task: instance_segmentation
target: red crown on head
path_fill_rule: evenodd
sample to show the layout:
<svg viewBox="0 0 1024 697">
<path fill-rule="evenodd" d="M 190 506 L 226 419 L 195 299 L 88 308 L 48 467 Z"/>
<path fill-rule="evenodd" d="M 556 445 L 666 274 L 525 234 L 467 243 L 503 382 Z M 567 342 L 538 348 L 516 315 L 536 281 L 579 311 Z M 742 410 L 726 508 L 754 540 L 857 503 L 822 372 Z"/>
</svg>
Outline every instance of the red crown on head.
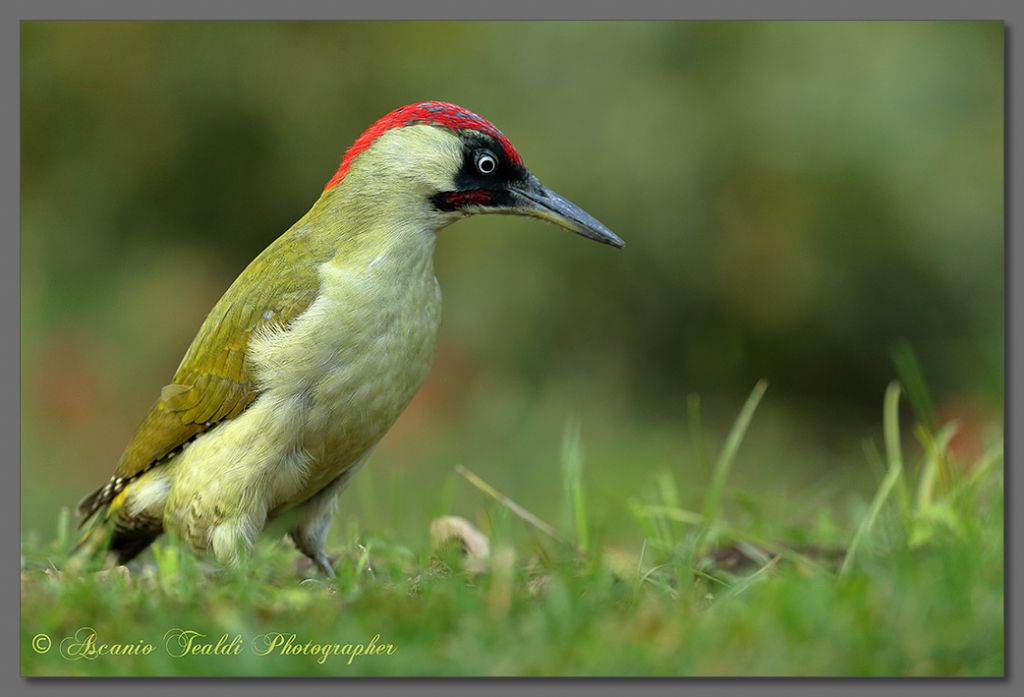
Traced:
<svg viewBox="0 0 1024 697">
<path fill-rule="evenodd" d="M 396 109 L 379 119 L 366 130 L 347 150 L 339 168 L 325 187 L 324 191 L 331 189 L 342 180 L 356 157 L 370 147 L 376 139 L 391 129 L 419 124 L 424 124 L 444 127 L 454 131 L 476 131 L 494 138 L 502 147 L 506 156 L 513 164 L 521 165 L 523 160 L 512 144 L 493 124 L 474 113 L 455 104 L 436 101 L 429 101 L 402 106 Z"/>
</svg>

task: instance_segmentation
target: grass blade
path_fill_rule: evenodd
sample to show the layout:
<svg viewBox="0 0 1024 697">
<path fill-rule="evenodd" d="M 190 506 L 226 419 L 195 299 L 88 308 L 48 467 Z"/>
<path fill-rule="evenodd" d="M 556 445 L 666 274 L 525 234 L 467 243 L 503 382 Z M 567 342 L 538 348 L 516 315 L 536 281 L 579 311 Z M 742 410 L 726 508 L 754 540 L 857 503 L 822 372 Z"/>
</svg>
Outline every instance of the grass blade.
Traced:
<svg viewBox="0 0 1024 697">
<path fill-rule="evenodd" d="M 869 533 L 891 492 L 902 475 L 902 456 L 899 446 L 899 434 L 898 411 L 900 392 L 899 384 L 893 381 L 887 389 L 884 404 L 884 426 L 886 449 L 888 460 L 888 470 L 873 499 L 865 518 L 858 527 L 848 549 L 839 574 L 840 578 L 847 575 L 852 567 L 857 552 L 865 537 Z"/>
<path fill-rule="evenodd" d="M 926 460 L 921 474 L 916 501 L 916 514 L 920 515 L 933 502 L 935 484 L 950 443 L 956 432 L 956 423 L 946 425 L 933 440 L 928 432 L 920 433 L 920 438 L 926 450 Z"/>
<path fill-rule="evenodd" d="M 917 420 L 933 433 L 937 430 L 937 421 L 935 407 L 926 383 L 921 365 L 908 341 L 900 340 L 891 350 L 892 359 L 899 377 L 907 392 L 907 396 Z"/>
<path fill-rule="evenodd" d="M 754 413 L 767 388 L 767 381 L 761 380 L 755 386 L 743 407 L 727 437 L 725 444 L 714 466 L 711 483 L 705 503 L 704 512 L 704 523 L 699 529 L 691 550 L 690 566 L 694 569 L 696 560 L 699 556 L 705 539 L 715 521 L 726 482 L 737 452 Z"/>
<path fill-rule="evenodd" d="M 564 487 L 568 501 L 567 506 L 569 515 L 575 528 L 575 535 L 579 548 L 585 551 L 588 549 L 588 530 L 586 510 L 582 487 L 582 472 L 583 454 L 581 442 L 581 428 L 578 420 L 572 419 L 567 424 L 564 432 L 561 452 L 563 469 Z"/>
<path fill-rule="evenodd" d="M 700 398 L 698 394 L 689 394 L 687 402 L 687 410 L 688 422 L 693 451 L 693 455 L 699 472 L 704 473 L 708 471 L 708 462 L 701 421 L 701 417 Z"/>
<path fill-rule="evenodd" d="M 525 522 L 539 530 L 557 542 L 570 545 L 580 551 L 578 547 L 562 539 L 554 528 L 493 487 L 477 475 L 461 465 L 455 465 L 455 471 L 475 487 L 492 498 L 515 515 Z"/>
</svg>

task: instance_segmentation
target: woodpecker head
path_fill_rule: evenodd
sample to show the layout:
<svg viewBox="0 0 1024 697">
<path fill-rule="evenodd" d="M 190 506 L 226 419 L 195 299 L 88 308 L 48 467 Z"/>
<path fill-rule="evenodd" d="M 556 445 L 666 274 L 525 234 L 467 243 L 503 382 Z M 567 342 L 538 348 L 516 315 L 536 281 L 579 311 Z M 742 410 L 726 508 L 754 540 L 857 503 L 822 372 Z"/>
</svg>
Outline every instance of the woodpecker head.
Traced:
<svg viewBox="0 0 1024 697">
<path fill-rule="evenodd" d="M 547 188 L 527 169 L 520 155 L 508 139 L 488 121 L 457 105 L 432 101 L 403 106 L 382 117 L 363 133 L 347 151 L 338 170 L 324 188 L 324 197 L 339 196 L 349 199 L 350 208 L 357 199 L 364 210 L 368 202 L 388 208 L 399 206 L 406 216 L 413 212 L 435 231 L 467 215 L 486 213 L 523 215 L 542 219 L 599 242 L 621 248 L 625 244 L 618 236 L 593 217 L 566 199 Z"/>
</svg>

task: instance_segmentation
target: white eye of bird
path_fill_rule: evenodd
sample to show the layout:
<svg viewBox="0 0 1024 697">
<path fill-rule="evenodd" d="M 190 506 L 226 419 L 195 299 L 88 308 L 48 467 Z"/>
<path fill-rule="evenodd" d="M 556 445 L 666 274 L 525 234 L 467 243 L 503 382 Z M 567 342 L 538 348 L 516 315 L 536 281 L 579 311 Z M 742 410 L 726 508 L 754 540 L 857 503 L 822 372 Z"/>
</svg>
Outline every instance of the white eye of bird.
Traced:
<svg viewBox="0 0 1024 697">
<path fill-rule="evenodd" d="M 493 154 L 487 151 L 482 151 L 477 154 L 475 163 L 478 170 L 481 174 L 488 175 L 494 172 L 497 167 L 497 160 Z"/>
</svg>

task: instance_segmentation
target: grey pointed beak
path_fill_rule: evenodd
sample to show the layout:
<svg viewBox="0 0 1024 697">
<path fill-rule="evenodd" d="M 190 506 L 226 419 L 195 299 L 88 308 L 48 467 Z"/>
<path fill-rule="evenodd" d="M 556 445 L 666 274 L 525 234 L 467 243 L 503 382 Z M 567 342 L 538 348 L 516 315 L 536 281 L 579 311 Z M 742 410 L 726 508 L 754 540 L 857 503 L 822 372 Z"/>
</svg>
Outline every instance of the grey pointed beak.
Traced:
<svg viewBox="0 0 1024 697">
<path fill-rule="evenodd" d="M 525 185 L 510 188 L 510 193 L 514 196 L 515 204 L 510 212 L 542 219 L 595 241 L 618 248 L 624 247 L 624 241 L 598 220 L 565 198 L 544 186 L 533 175 Z"/>
</svg>

